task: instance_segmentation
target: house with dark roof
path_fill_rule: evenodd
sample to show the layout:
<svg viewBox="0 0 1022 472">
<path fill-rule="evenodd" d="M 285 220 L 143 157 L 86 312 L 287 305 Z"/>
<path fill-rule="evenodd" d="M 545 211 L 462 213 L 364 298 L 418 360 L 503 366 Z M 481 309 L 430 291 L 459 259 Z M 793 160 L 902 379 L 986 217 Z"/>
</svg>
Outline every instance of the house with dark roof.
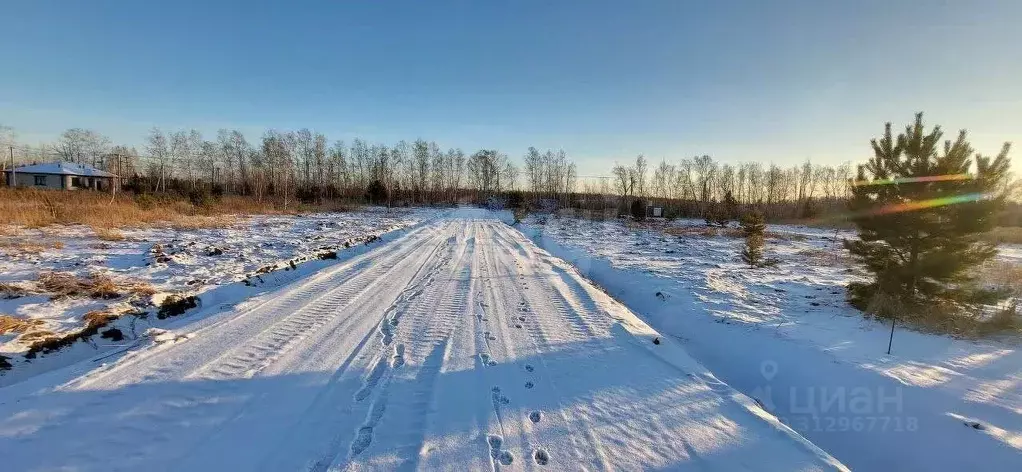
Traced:
<svg viewBox="0 0 1022 472">
<path fill-rule="evenodd" d="M 66 162 L 47 163 L 22 166 L 4 170 L 5 180 L 8 186 L 71 190 L 78 189 L 88 189 L 104 191 L 116 190 L 119 186 L 120 177 L 116 175 L 91 166 Z"/>
</svg>

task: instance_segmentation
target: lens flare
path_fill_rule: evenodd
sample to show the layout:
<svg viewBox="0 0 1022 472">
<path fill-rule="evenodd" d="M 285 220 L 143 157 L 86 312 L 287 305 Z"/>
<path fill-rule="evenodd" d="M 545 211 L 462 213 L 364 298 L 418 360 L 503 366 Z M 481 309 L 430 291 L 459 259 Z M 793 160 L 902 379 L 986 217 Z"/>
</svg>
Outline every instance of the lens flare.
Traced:
<svg viewBox="0 0 1022 472">
<path fill-rule="evenodd" d="M 973 177 L 968 174 L 950 174 L 946 175 L 913 177 L 906 177 L 890 179 L 864 180 L 853 181 L 853 186 L 859 186 L 884 185 L 905 183 L 926 182 L 954 181 L 959 180 L 968 180 Z"/>
<path fill-rule="evenodd" d="M 849 213 L 844 213 L 816 219 L 815 222 L 837 221 L 841 221 L 868 216 L 885 215 L 903 212 L 914 211 L 956 204 L 979 201 L 987 196 L 982 193 L 971 193 L 965 194 L 919 201 L 909 202 L 887 205 L 876 209 L 863 212 Z"/>
<path fill-rule="evenodd" d="M 972 202 L 980 200 L 984 197 L 984 193 L 971 193 L 967 194 L 925 200 L 888 205 L 882 207 L 865 213 L 865 215 L 883 215 L 902 212 L 921 210 L 931 208 L 961 203 Z"/>
</svg>

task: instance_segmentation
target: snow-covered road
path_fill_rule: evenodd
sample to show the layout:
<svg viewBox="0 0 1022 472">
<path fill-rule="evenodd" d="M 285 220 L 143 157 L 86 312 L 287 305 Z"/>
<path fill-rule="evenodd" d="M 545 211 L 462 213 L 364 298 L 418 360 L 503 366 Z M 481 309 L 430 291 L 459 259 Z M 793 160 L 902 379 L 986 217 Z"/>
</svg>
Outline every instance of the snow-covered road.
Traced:
<svg viewBox="0 0 1022 472">
<path fill-rule="evenodd" d="M 396 469 L 447 470 L 807 470 L 841 468 L 836 461 L 765 414 L 752 402 L 712 376 L 672 340 L 662 338 L 627 309 L 581 278 L 569 265 L 539 249 L 517 231 L 483 211 L 461 210 L 381 246 L 279 289 L 243 310 L 229 311 L 188 324 L 100 365 L 89 361 L 0 390 L 0 467 L 4 470 L 391 470 Z"/>
</svg>

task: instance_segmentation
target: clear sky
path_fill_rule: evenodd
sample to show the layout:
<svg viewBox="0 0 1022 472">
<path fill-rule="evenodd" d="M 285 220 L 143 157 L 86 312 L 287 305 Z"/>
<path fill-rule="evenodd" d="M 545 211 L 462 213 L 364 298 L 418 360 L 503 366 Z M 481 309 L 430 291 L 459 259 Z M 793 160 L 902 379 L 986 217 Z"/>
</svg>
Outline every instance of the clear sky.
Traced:
<svg viewBox="0 0 1022 472">
<path fill-rule="evenodd" d="M 585 175 L 608 174 L 613 161 L 631 161 L 638 152 L 655 161 L 707 154 L 726 162 L 756 160 L 788 165 L 810 158 L 818 162 L 858 161 L 870 156 L 868 142 L 888 120 L 901 128 L 918 110 L 950 132 L 966 127 L 980 152 L 995 154 L 1004 140 L 1017 142 L 1015 169 L 1022 163 L 1022 1 L 851 0 L 847 1 L 686 0 L 426 1 L 79 1 L 11 0 L 0 5 L 0 123 L 14 127 L 23 143 L 50 141 L 68 127 L 94 128 L 118 143 L 140 146 L 149 128 L 197 128 L 211 138 L 220 127 L 241 128 L 254 142 L 265 128 L 292 129 L 307 127 L 335 139 L 361 138 L 388 143 L 420 137 L 471 152 L 485 146 L 519 157 L 528 146 L 566 150 Z"/>
</svg>

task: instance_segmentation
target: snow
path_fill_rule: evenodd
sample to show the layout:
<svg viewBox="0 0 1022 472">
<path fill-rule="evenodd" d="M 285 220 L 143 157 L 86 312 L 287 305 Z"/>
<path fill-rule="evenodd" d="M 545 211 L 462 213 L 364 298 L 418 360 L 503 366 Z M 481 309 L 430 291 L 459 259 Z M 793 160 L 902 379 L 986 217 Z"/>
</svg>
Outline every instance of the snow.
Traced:
<svg viewBox="0 0 1022 472">
<path fill-rule="evenodd" d="M 0 281 L 32 289 L 40 273 L 52 271 L 69 272 L 79 277 L 97 273 L 109 276 L 120 285 L 135 282 L 149 283 L 158 291 L 153 297 L 125 297 L 109 300 L 75 297 L 52 300 L 48 293 L 31 293 L 26 296 L 6 299 L 0 296 L 0 313 L 43 321 L 35 330 L 64 334 L 83 327 L 82 315 L 93 310 L 148 313 L 146 317 L 124 316 L 112 325 L 129 336 L 125 342 L 112 342 L 98 338 L 88 343 L 80 343 L 55 355 L 42 355 L 29 363 L 22 357 L 30 344 L 13 332 L 0 336 L 0 355 L 6 355 L 14 366 L 12 370 L 0 373 L 0 387 L 134 341 L 145 328 L 165 324 L 155 315 L 164 298 L 171 294 L 199 296 L 201 305 L 217 311 L 237 304 L 252 296 L 308 274 L 335 261 L 318 259 L 320 254 L 336 250 L 341 257 L 349 257 L 360 250 L 367 238 L 416 225 L 436 217 L 439 211 L 430 209 L 396 210 L 369 208 L 364 211 L 302 215 L 254 216 L 224 228 L 183 229 L 163 227 L 119 230 L 124 240 L 102 241 L 89 227 L 79 226 L 10 229 L 12 236 L 0 236 L 0 241 L 26 241 L 41 247 L 41 253 L 0 244 Z M 159 252 L 169 259 L 160 263 Z"/>
<path fill-rule="evenodd" d="M 864 275 L 850 268 L 839 242 L 849 232 L 769 224 L 766 256 L 780 259 L 776 267 L 750 270 L 737 260 L 742 240 L 723 236 L 673 235 L 665 233 L 665 223 L 630 227 L 618 221 L 591 221 L 566 217 L 531 217 L 519 228 L 541 247 L 566 260 L 660 332 L 670 336 L 721 379 L 751 397 L 786 424 L 855 470 L 1022 470 L 1022 356 L 1016 339 L 970 341 L 897 328 L 892 355 L 885 355 L 891 326 L 868 320 L 844 301 L 844 285 Z M 692 229 L 696 221 L 670 223 L 671 228 Z M 999 259 L 1011 261 L 1019 251 L 1009 247 Z"/>
<path fill-rule="evenodd" d="M 568 470 L 804 470 L 845 469 L 840 463 L 767 413 L 753 400 L 728 386 L 689 355 L 682 343 L 655 330 L 627 308 L 582 278 L 572 266 L 542 250 L 488 211 L 463 209 L 397 233 L 353 256 L 309 271 L 246 302 L 222 309 L 204 303 L 203 315 L 174 318 L 131 348 L 55 370 L 0 389 L 0 453 L 5 469 L 154 470 Z"/>
</svg>

